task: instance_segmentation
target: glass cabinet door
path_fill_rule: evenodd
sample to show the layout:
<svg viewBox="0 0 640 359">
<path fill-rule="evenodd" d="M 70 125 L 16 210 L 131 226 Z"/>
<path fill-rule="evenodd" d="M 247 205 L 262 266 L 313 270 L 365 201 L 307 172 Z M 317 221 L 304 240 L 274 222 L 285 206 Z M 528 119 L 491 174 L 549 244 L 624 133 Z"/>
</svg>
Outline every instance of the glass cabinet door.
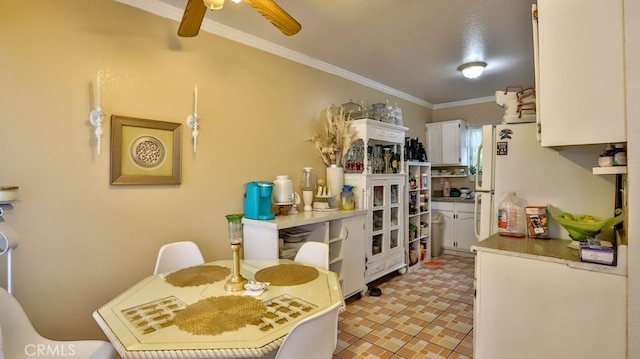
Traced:
<svg viewBox="0 0 640 359">
<path fill-rule="evenodd" d="M 385 205 L 387 201 L 386 196 L 387 188 L 383 185 L 374 185 L 372 187 L 372 203 L 371 220 L 372 236 L 370 252 L 373 256 L 381 255 L 385 252 L 388 245 L 384 230 L 386 225 L 384 224 L 387 220 L 387 211 Z"/>
<path fill-rule="evenodd" d="M 400 193 L 399 190 L 400 190 L 399 185 L 395 184 L 392 184 L 390 187 L 390 203 L 393 205 L 397 205 L 399 202 L 399 197 Z"/>
<path fill-rule="evenodd" d="M 375 208 L 384 206 L 385 202 L 384 200 L 385 194 L 385 190 L 384 186 L 380 185 L 374 185 L 373 188 L 373 207 Z"/>
<path fill-rule="evenodd" d="M 399 230 L 397 229 L 393 229 L 395 230 L 390 231 L 390 249 L 394 249 L 399 247 L 400 244 L 398 234 L 399 236 Z"/>
<path fill-rule="evenodd" d="M 383 258 L 391 251 L 395 253 L 402 250 L 403 242 L 403 196 L 402 192 L 403 186 L 403 179 L 396 181 L 383 180 L 372 183 L 370 187 L 371 195 L 369 200 L 371 210 L 370 215 L 371 231 L 368 252 L 376 260 Z"/>
<path fill-rule="evenodd" d="M 376 210 L 372 211 L 372 228 L 374 232 L 383 230 L 384 224 L 384 211 L 385 210 L 381 209 L 380 210 Z"/>
<path fill-rule="evenodd" d="M 373 236 L 372 241 L 372 247 L 371 249 L 374 256 L 379 254 L 382 253 L 383 243 L 383 234 L 378 234 Z"/>
</svg>

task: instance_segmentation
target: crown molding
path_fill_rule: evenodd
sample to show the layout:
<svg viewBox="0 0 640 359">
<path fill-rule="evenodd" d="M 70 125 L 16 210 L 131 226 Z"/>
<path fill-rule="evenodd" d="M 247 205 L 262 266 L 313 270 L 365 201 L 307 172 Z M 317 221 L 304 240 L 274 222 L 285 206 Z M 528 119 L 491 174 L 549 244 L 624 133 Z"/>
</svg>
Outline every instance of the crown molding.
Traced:
<svg viewBox="0 0 640 359">
<path fill-rule="evenodd" d="M 420 106 L 431 109 L 435 106 L 428 102 L 393 88 L 330 64 L 284 47 L 264 40 L 249 34 L 237 30 L 206 18 L 205 17 L 201 26 L 201 30 L 210 33 L 235 41 L 290 60 L 351 81 L 382 92 L 405 100 Z M 139 0 L 114 0 L 114 1 L 128 5 L 174 21 L 180 22 L 183 14 L 183 10 L 159 1 Z"/>
<path fill-rule="evenodd" d="M 457 101 L 446 103 L 431 105 L 433 110 L 443 109 L 462 106 L 469 105 L 484 103 L 493 102 L 495 101 L 495 94 L 494 96 L 490 96 L 472 99 Z"/>
</svg>

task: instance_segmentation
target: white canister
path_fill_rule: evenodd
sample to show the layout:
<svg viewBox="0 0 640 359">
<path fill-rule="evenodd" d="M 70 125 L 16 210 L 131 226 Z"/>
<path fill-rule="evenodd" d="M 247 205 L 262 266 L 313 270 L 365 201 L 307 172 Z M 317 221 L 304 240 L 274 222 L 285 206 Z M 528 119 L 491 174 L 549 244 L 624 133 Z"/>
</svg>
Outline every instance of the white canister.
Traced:
<svg viewBox="0 0 640 359">
<path fill-rule="evenodd" d="M 274 181 L 273 192 L 272 198 L 274 203 L 290 203 L 294 201 L 293 187 L 293 183 L 291 179 L 286 175 L 281 175 L 276 177 L 276 180 Z"/>
</svg>

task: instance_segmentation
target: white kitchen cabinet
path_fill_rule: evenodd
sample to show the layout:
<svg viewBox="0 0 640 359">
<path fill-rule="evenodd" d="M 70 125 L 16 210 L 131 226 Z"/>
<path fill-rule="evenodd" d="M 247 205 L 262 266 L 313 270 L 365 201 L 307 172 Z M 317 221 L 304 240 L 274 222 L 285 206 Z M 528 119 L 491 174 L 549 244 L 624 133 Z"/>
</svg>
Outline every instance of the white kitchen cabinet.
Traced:
<svg viewBox="0 0 640 359">
<path fill-rule="evenodd" d="M 366 264 L 365 281 L 368 283 L 394 271 L 402 269 L 406 270 L 404 232 L 405 234 L 404 207 L 404 201 L 405 175 L 391 174 L 374 174 L 370 175 L 356 174 L 345 174 L 345 184 L 355 186 L 356 203 L 361 203 L 368 211 L 365 223 L 365 242 Z"/>
<path fill-rule="evenodd" d="M 341 272 L 343 273 L 343 294 L 345 298 L 358 293 L 362 295 L 366 292 L 365 275 L 365 219 L 361 216 L 356 216 L 342 219 L 343 241 L 343 267 Z"/>
<path fill-rule="evenodd" d="M 537 43 L 534 36 L 534 45 L 537 49 L 536 62 L 537 117 L 540 124 L 542 146 L 560 146 L 626 142 L 624 70 L 623 0 L 538 0 L 537 5 L 537 23 L 534 19 L 534 35 L 537 27 Z"/>
<path fill-rule="evenodd" d="M 545 240 L 541 244 L 531 245 L 532 255 L 516 254 L 510 255 L 497 248 L 489 250 L 478 249 L 476 260 L 476 295 L 474 305 L 474 359 L 538 359 L 543 358 L 624 359 L 626 350 L 626 276 L 574 268 L 556 258 L 541 259 Z M 510 239 L 521 242 L 529 239 Z"/>
<path fill-rule="evenodd" d="M 244 254 L 244 259 L 275 259 L 282 258 L 293 259 L 294 255 L 281 255 L 288 245 L 280 240 L 280 230 L 295 228 L 307 232 L 306 241 L 316 241 L 325 243 L 329 245 L 329 269 L 337 274 L 342 287 L 342 291 L 345 298 L 357 293 L 362 293 L 366 292 L 365 271 L 364 228 L 367 212 L 363 210 L 354 210 L 352 211 L 320 212 L 302 212 L 294 215 L 278 216 L 273 220 L 256 220 L 243 218 Z"/>
<path fill-rule="evenodd" d="M 427 146 L 426 144 L 427 158 L 432 166 L 464 166 L 468 165 L 468 124 L 462 120 L 453 120 L 426 124 L 426 130 Z"/>
<path fill-rule="evenodd" d="M 420 262 L 421 248 L 424 248 L 424 261 L 431 261 L 431 164 L 427 162 L 420 162 L 410 161 L 406 163 L 407 185 L 405 202 L 407 205 L 405 215 L 407 246 L 406 250 L 408 254 L 409 262 L 409 268 L 414 265 Z"/>
<path fill-rule="evenodd" d="M 432 207 L 433 211 L 441 214 L 444 220 L 442 226 L 442 248 L 449 251 L 453 251 L 454 254 L 458 254 L 472 256 L 471 247 L 477 243 L 477 239 L 475 235 L 474 207 L 474 203 L 448 202 L 441 202 L 437 201 L 432 203 Z"/>
</svg>

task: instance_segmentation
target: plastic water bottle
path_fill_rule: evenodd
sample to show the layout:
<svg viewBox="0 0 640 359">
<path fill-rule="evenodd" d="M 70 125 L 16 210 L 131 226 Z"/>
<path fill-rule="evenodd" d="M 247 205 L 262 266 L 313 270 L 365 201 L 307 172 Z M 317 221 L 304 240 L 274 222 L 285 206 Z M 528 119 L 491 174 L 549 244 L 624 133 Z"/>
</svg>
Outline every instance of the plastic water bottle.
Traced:
<svg viewBox="0 0 640 359">
<path fill-rule="evenodd" d="M 355 200 L 354 195 L 352 191 L 352 186 L 348 185 L 344 185 L 343 187 L 343 191 L 341 193 L 340 200 L 341 198 L 340 205 L 340 209 L 345 210 L 354 210 L 355 208 Z"/>
<path fill-rule="evenodd" d="M 445 179 L 444 181 L 443 188 L 443 197 L 450 197 L 451 185 L 449 181 Z"/>
<path fill-rule="evenodd" d="M 521 237 L 525 237 L 525 209 L 521 200 L 517 197 L 515 192 L 511 192 L 499 203 L 498 210 L 498 233 L 504 236 Z"/>
</svg>

